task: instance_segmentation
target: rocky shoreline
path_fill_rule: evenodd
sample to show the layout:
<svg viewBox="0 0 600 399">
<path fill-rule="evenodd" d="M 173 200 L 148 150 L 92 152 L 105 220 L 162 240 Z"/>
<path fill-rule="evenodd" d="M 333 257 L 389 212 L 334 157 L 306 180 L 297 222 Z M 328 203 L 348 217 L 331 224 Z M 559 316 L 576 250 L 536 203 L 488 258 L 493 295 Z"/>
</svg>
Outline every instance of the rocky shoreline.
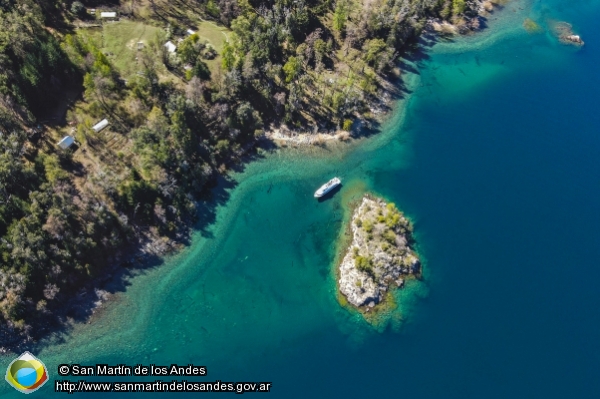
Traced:
<svg viewBox="0 0 600 399">
<path fill-rule="evenodd" d="M 331 141 L 348 141 L 351 137 L 351 133 L 347 131 L 339 130 L 332 132 L 319 132 L 315 133 L 309 132 L 300 132 L 290 129 L 283 125 L 277 128 L 272 128 L 265 133 L 265 137 L 280 146 L 291 145 L 297 145 L 301 146 L 306 145 L 322 145 Z"/>
<path fill-rule="evenodd" d="M 350 224 L 352 235 L 352 240 L 339 267 L 339 277 L 338 284 L 340 293 L 354 306 L 367 311 L 385 300 L 386 293 L 395 288 L 401 288 L 407 278 L 419 278 L 421 274 L 421 264 L 417 254 L 412 247 L 413 243 L 411 221 L 397 209 L 393 203 L 387 203 L 381 199 L 366 194 L 354 211 Z"/>
<path fill-rule="evenodd" d="M 265 132 L 264 137 L 280 147 L 321 146 L 331 142 L 345 142 L 357 137 L 364 129 L 369 130 L 371 122 L 358 116 L 351 130 L 325 130 L 315 125 L 313 131 L 294 129 L 284 124 L 277 126 L 270 126 Z M 467 35 L 485 29 L 485 20 L 498 8 L 502 7 L 502 0 L 473 0 L 468 4 L 467 11 L 464 15 L 451 21 L 438 18 L 428 18 L 420 35 L 429 34 L 440 36 Z M 391 94 L 396 92 L 396 83 L 391 79 L 382 79 L 377 83 L 381 85 L 382 93 L 378 98 L 369 104 L 370 112 L 374 117 L 373 122 L 380 123 L 385 119 L 393 101 Z M 396 78 L 400 78 L 400 72 L 398 72 Z"/>
</svg>

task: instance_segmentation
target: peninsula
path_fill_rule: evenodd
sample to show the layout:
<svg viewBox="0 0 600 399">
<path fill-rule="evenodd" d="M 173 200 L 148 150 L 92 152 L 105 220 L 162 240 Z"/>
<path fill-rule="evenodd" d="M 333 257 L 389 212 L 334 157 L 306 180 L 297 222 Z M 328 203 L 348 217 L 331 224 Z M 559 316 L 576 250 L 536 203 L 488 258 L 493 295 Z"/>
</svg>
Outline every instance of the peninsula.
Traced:
<svg viewBox="0 0 600 399">
<path fill-rule="evenodd" d="M 403 286 L 406 279 L 420 277 L 421 267 L 419 257 L 411 247 L 413 243 L 411 222 L 397 209 L 393 203 L 387 203 L 381 199 L 365 195 L 353 214 L 350 224 L 350 228 L 352 232 L 352 241 L 339 267 L 339 290 L 347 299 L 349 303 L 360 309 L 368 310 L 383 302 L 385 298 L 385 293 L 394 288 L 399 288 Z"/>
</svg>

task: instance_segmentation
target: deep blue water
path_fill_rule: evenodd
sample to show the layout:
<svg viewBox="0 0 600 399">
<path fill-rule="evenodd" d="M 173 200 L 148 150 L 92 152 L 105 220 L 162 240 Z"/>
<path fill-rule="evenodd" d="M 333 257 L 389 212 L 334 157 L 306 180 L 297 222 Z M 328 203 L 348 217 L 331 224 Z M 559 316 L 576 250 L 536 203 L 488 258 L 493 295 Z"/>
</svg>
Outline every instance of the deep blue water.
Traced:
<svg viewBox="0 0 600 399">
<path fill-rule="evenodd" d="M 46 346 L 37 352 L 50 370 L 52 384 L 58 363 L 201 364 L 208 366 L 209 376 L 198 381 L 273 381 L 273 391 L 265 397 L 292 398 L 323 397 L 494 398 L 595 398 L 600 396 L 600 142 L 600 31 L 597 27 L 599 1 L 548 0 L 543 2 L 511 2 L 485 34 L 434 47 L 419 65 L 421 73 L 401 119 L 399 110 L 380 135 L 364 140 L 356 148 L 325 157 L 282 152 L 251 165 L 239 177 L 228 203 L 221 207 L 209 234 L 199 234 L 191 247 L 162 267 L 135 278 L 127 291 L 89 326 L 79 326 L 64 342 Z M 369 190 L 392 200 L 414 220 L 419 249 L 426 261 L 426 281 L 403 296 L 401 307 L 405 321 L 401 328 L 376 331 L 336 302 L 333 272 L 337 237 L 343 225 L 343 203 L 355 192 Z M 581 51 L 561 45 L 548 33 L 529 35 L 518 26 L 528 16 L 545 26 L 551 19 L 568 20 L 587 43 Z M 315 187 L 335 172 L 348 183 L 331 201 L 316 203 L 310 198 Z M 49 383 L 36 396 L 55 396 Z M 19 395 L 2 386 L 0 394 L 11 398 Z M 105 397 L 101 394 L 77 393 L 78 397 Z M 3 357 L 2 368 L 11 360 Z"/>
</svg>

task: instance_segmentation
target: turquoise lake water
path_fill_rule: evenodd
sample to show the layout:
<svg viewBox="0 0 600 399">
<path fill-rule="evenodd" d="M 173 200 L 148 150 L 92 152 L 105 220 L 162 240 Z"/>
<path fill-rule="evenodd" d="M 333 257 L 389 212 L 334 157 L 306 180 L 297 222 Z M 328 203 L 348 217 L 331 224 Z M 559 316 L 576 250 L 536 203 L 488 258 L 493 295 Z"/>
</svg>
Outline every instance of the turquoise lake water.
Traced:
<svg viewBox="0 0 600 399">
<path fill-rule="evenodd" d="M 89 324 L 79 324 L 58 342 L 31 349 L 49 368 L 50 382 L 34 395 L 41 397 L 64 395 L 52 392 L 58 363 L 200 364 L 208 367 L 208 376 L 187 381 L 272 381 L 273 388 L 265 397 L 290 398 L 323 397 L 496 398 L 597 398 L 600 394 L 600 73 L 600 1 L 514 1 L 490 19 L 489 29 L 478 35 L 436 45 L 417 65 L 421 75 L 408 77 L 412 94 L 402 101 L 378 135 L 336 149 L 286 150 L 265 156 L 234 175 L 235 187 L 224 184 L 215 193 L 228 199 L 217 207 L 215 222 L 196 234 L 191 246 L 159 267 L 138 273 Z M 425 281 L 408 287 L 399 294 L 401 320 L 377 330 L 337 303 L 334 267 L 337 241 L 344 226 L 345 204 L 369 190 L 394 202 L 413 219 L 420 252 L 425 260 Z M 562 46 L 548 33 L 530 35 L 520 26 L 527 16 L 544 26 L 554 19 L 570 22 L 587 43 L 582 50 Z M 318 203 L 311 197 L 316 187 L 338 174 L 345 186 L 330 200 Z M 22 395 L 1 383 L 1 397 L 16 398 Z M 103 397 L 107 395 L 76 393 L 77 397 Z M 0 363 L 3 371 L 11 359 L 3 356 Z M 178 397 L 183 394 L 152 394 L 163 397 Z M 119 394 L 143 398 L 147 393 Z M 114 377 L 105 380 L 124 381 L 132 378 Z M 139 380 L 153 382 L 158 376 Z"/>
</svg>

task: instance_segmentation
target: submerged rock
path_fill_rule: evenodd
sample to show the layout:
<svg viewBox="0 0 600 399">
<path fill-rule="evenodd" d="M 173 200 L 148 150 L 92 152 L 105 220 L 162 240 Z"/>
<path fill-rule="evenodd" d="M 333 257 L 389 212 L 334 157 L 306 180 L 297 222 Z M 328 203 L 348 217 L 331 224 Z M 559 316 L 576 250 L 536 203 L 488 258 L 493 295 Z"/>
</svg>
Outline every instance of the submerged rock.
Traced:
<svg viewBox="0 0 600 399">
<path fill-rule="evenodd" d="M 382 301 L 386 292 L 394 287 L 402 287 L 407 276 L 418 276 L 421 270 L 418 255 L 410 248 L 412 228 L 409 220 L 397 209 L 393 203 L 387 203 L 380 199 L 364 196 L 360 205 L 356 208 L 351 221 L 351 227 L 353 239 L 340 265 L 339 288 L 341 293 L 347 298 L 348 302 L 357 307 L 366 306 L 371 309 Z"/>
<path fill-rule="evenodd" d="M 555 23 L 553 29 L 555 34 L 558 38 L 561 43 L 563 44 L 579 46 L 583 46 L 584 42 L 579 35 L 574 34 L 571 24 L 564 22 Z"/>
<path fill-rule="evenodd" d="M 569 35 L 564 38 L 567 41 L 574 43 L 578 45 L 583 45 L 584 43 L 582 39 L 581 39 L 579 35 Z"/>
<path fill-rule="evenodd" d="M 526 18 L 523 23 L 523 27 L 530 33 L 534 34 L 535 33 L 539 33 L 543 32 L 543 30 L 541 26 L 531 19 L 530 18 Z"/>
</svg>

